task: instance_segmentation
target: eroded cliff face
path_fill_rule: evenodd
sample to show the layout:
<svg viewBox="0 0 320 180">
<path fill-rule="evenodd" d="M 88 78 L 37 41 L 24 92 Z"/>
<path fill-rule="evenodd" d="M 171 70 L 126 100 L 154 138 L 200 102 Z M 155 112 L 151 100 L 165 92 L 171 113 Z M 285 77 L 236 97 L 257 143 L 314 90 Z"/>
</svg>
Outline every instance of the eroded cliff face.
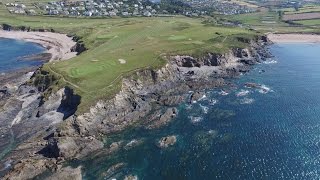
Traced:
<svg viewBox="0 0 320 180">
<path fill-rule="evenodd" d="M 7 116 L 7 122 L 14 117 L 22 117 L 12 122 L 12 128 L 25 127 L 28 122 L 36 123 L 41 122 L 41 129 L 35 129 L 36 135 L 29 136 L 27 140 L 19 145 L 16 150 L 7 156 L 4 161 L 13 165 L 4 179 L 23 179 L 27 177 L 40 177 L 44 174 L 55 177 L 61 172 L 65 171 L 61 166 L 66 160 L 83 158 L 94 153 L 110 153 L 122 147 L 120 143 L 110 147 L 105 147 L 101 139 L 111 133 L 120 131 L 130 126 L 138 124 L 148 129 L 158 128 L 167 125 L 179 112 L 174 106 L 183 102 L 191 102 L 201 98 L 205 89 L 223 86 L 229 84 L 224 79 L 237 76 L 249 70 L 250 66 L 267 58 L 270 54 L 265 50 L 266 40 L 262 39 L 257 41 L 252 41 L 247 49 L 236 48 L 223 55 L 209 53 L 203 57 L 197 58 L 182 55 L 178 56 L 168 57 L 168 65 L 158 70 L 149 69 L 138 71 L 135 75 L 122 80 L 122 90 L 111 100 L 101 100 L 86 113 L 78 116 L 72 115 L 77 105 L 77 98 L 70 89 L 63 89 L 52 95 L 45 101 L 36 95 L 37 88 L 33 94 L 27 93 L 31 100 L 25 100 L 17 99 L 16 105 L 20 108 L 11 113 L 12 117 Z M 33 167 L 33 174 L 27 173 Z M 11 108 L 7 108 L 4 113 L 9 112 Z"/>
</svg>

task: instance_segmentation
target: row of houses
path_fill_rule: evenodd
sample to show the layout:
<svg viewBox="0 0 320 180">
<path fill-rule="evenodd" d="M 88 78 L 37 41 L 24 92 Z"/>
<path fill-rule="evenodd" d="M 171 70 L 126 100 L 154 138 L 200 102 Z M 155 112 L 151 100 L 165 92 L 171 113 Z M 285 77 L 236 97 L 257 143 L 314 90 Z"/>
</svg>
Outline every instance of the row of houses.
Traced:
<svg viewBox="0 0 320 180">
<path fill-rule="evenodd" d="M 24 14 L 35 15 L 37 14 L 35 10 L 31 8 L 27 8 L 26 5 L 19 3 L 9 3 L 5 4 L 5 5 L 10 13 L 19 14 Z"/>
<path fill-rule="evenodd" d="M 85 0 L 81 1 L 66 1 L 50 2 L 45 4 L 43 3 L 37 3 L 35 6 L 45 12 L 49 15 L 54 15 L 75 16 L 149 16 L 153 16 L 157 14 L 160 8 L 159 6 L 151 3 L 145 3 L 141 0 L 125 0 L 121 1 L 107 0 Z"/>
<path fill-rule="evenodd" d="M 229 15 L 242 14 L 247 13 L 251 13 L 256 11 L 256 9 L 243 5 L 238 4 L 233 2 L 220 1 L 216 0 L 186 0 L 184 1 L 193 7 L 193 8 L 200 9 L 205 9 L 209 11 L 213 11 L 220 14 Z"/>
</svg>

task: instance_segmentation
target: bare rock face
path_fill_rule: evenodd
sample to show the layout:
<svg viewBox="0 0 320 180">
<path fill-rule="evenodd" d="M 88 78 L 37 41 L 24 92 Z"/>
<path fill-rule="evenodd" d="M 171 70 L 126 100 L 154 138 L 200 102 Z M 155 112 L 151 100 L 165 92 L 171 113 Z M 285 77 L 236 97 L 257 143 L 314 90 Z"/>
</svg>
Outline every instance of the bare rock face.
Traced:
<svg viewBox="0 0 320 180">
<path fill-rule="evenodd" d="M 44 160 L 37 160 L 27 159 L 21 161 L 15 165 L 13 170 L 8 173 L 4 178 L 6 180 L 20 180 L 31 179 L 39 175 L 45 171 L 49 169 L 53 171 L 56 169 L 57 169 L 57 167 L 54 160 L 42 159 Z"/>
<path fill-rule="evenodd" d="M 148 128 L 146 129 L 153 129 L 161 127 L 165 125 L 170 122 L 173 118 L 177 116 L 178 112 L 179 111 L 175 108 L 169 108 L 163 113 L 162 113 L 158 111 L 154 113 L 152 117 L 151 115 L 152 120 L 151 118 L 152 123 L 146 127 Z"/>
<path fill-rule="evenodd" d="M 159 142 L 158 143 L 158 147 L 162 148 L 166 148 L 170 146 L 172 146 L 176 143 L 177 139 L 176 136 L 172 135 L 173 136 L 169 136 L 161 138 Z"/>
<path fill-rule="evenodd" d="M 190 98 L 189 103 L 193 103 L 193 102 L 197 101 L 205 96 L 205 92 L 202 91 L 202 92 L 197 91 L 197 92 L 192 93 Z"/>
<path fill-rule="evenodd" d="M 82 180 L 81 167 L 74 168 L 70 167 L 65 167 L 67 168 L 62 168 L 58 170 L 58 171 L 54 173 L 50 176 L 44 179 L 47 180 Z"/>
<path fill-rule="evenodd" d="M 50 112 L 56 112 L 61 113 L 63 120 L 64 120 L 75 113 L 77 109 L 77 107 L 80 103 L 80 96 L 74 94 L 72 89 L 68 88 L 70 87 L 66 87 L 62 89 L 61 89 L 56 93 L 52 94 L 44 103 L 40 108 L 37 114 L 38 117 L 42 116 L 47 113 Z"/>
<path fill-rule="evenodd" d="M 0 151 L 3 152 L 10 149 L 14 144 L 18 144 L 14 151 L 10 155 L 3 159 L 0 165 L 0 171 L 7 171 L 9 167 L 2 167 L 3 162 L 12 162 L 10 167 L 14 167 L 14 169 L 19 171 L 12 171 L 10 178 L 13 179 L 27 179 L 49 169 L 55 165 L 55 161 L 51 161 L 52 156 L 40 156 L 38 155 L 44 147 L 52 145 L 51 141 L 46 141 L 46 137 L 50 131 L 54 131 L 55 125 L 63 121 L 65 116 L 71 111 L 68 108 L 72 108 L 76 107 L 66 101 L 76 96 L 64 88 L 50 96 L 49 100 L 44 102 L 42 95 L 35 86 L 24 84 L 20 85 L 16 84 L 16 89 L 11 91 L 10 97 L 0 100 L 3 105 L 0 114 Z M 63 143 L 57 145 L 59 145 L 62 152 L 70 156 L 69 147 L 68 145 L 63 148 Z M 26 161 L 19 161 L 23 159 Z"/>
<path fill-rule="evenodd" d="M 47 141 L 49 142 L 47 146 L 42 149 L 42 150 L 38 152 L 46 157 L 53 158 L 59 158 L 70 159 L 74 157 L 78 157 L 79 158 L 84 157 L 89 154 L 89 153 L 97 150 L 103 148 L 104 144 L 100 141 L 92 137 L 92 138 L 70 137 L 57 137 L 55 138 L 51 138 Z"/>
</svg>

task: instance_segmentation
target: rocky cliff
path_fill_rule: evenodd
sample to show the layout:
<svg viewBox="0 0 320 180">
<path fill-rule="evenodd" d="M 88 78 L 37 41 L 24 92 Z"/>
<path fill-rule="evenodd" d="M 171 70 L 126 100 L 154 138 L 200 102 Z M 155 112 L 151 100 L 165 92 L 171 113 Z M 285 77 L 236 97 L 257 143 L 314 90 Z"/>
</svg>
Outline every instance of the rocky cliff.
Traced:
<svg viewBox="0 0 320 180">
<path fill-rule="evenodd" d="M 0 91 L 3 95 L 3 104 L 0 117 L 6 124 L 2 126 L 6 135 L 14 140 L 21 138 L 17 147 L 11 146 L 14 150 L 4 158 L 2 170 L 5 179 L 24 179 L 38 177 L 61 177 L 61 173 L 70 171 L 70 167 L 61 167 L 65 162 L 72 159 L 82 159 L 90 154 L 100 152 L 103 148 L 107 152 L 111 152 L 121 147 L 121 143 L 111 147 L 105 147 L 101 139 L 113 132 L 118 132 L 130 126 L 139 124 L 149 129 L 158 128 L 164 126 L 174 118 L 179 112 L 174 106 L 182 102 L 190 102 L 195 101 L 202 97 L 204 89 L 228 85 L 226 78 L 235 77 L 242 73 L 249 71 L 251 66 L 270 56 L 265 47 L 268 42 L 264 37 L 254 41 L 249 42 L 248 48 L 235 48 L 224 54 L 209 53 L 200 58 L 182 55 L 167 57 L 168 61 L 165 67 L 157 70 L 147 69 L 139 71 L 133 76 L 123 79 L 122 84 L 122 90 L 111 100 L 101 100 L 86 113 L 78 116 L 73 115 L 81 99 L 69 87 L 64 88 L 44 99 L 40 92 L 44 91 L 48 88 L 45 77 L 38 87 L 33 86 L 21 85 L 7 98 L 8 93 Z M 77 178 L 81 177 L 81 169 L 79 166 L 73 175 Z"/>
</svg>

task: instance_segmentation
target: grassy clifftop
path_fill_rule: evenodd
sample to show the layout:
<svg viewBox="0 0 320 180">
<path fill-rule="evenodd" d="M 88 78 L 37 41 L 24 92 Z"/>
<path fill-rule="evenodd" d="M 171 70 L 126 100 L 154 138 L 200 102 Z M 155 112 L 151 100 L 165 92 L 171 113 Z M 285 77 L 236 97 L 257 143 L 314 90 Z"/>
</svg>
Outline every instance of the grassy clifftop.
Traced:
<svg viewBox="0 0 320 180">
<path fill-rule="evenodd" d="M 33 28 L 53 29 L 56 31 L 75 35 L 82 38 L 81 39 L 89 50 L 74 58 L 67 61 L 45 64 L 44 69 L 59 77 L 65 83 L 58 83 L 68 85 L 75 89 L 76 92 L 82 96 L 82 101 L 79 110 L 83 111 L 99 99 L 111 97 L 120 89 L 122 77 L 127 75 L 136 70 L 144 68 L 157 68 L 165 64 L 164 55 L 185 54 L 199 56 L 204 53 L 209 52 L 223 53 L 232 47 L 245 45 L 235 39 L 236 36 L 246 37 L 250 38 L 256 35 L 255 32 L 239 28 L 215 26 L 203 23 L 204 19 L 195 19 L 183 17 L 175 17 L 135 18 L 101 19 L 71 18 L 28 16 L 19 16 L 8 14 L 2 6 L 1 10 L 0 23 L 7 23 L 14 26 L 27 26 Z"/>
</svg>

